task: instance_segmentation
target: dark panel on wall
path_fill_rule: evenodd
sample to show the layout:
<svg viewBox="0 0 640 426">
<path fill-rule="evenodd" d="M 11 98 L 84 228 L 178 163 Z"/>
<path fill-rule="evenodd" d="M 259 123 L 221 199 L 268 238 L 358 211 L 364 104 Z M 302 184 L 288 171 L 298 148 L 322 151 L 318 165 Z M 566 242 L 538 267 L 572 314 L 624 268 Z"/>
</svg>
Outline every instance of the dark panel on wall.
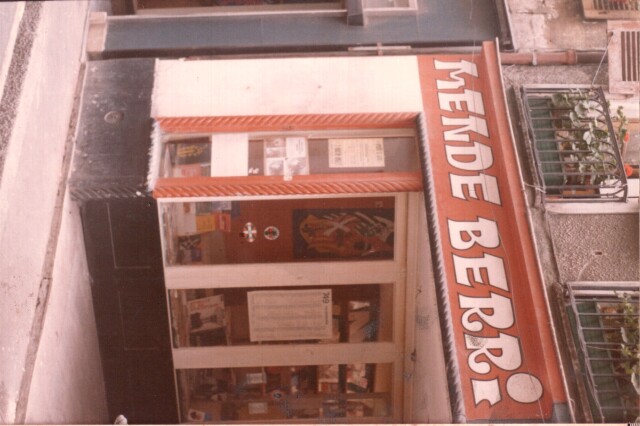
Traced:
<svg viewBox="0 0 640 426">
<path fill-rule="evenodd" d="M 150 200 L 142 202 L 133 202 L 123 201 L 110 203 L 108 209 L 111 226 L 110 233 L 114 248 L 113 252 L 114 268 L 119 269 L 154 269 L 159 272 L 162 267 L 162 262 L 159 247 L 160 243 L 159 236 L 156 203 Z"/>
<path fill-rule="evenodd" d="M 106 202 L 95 200 L 84 203 L 81 210 L 85 235 L 88 262 L 92 273 L 103 275 L 107 274 L 113 278 L 124 277 L 162 277 L 162 263 L 156 202 L 151 198 L 138 198 L 136 199 L 110 199 Z"/>
<path fill-rule="evenodd" d="M 92 285 L 92 293 L 110 417 L 115 418 L 121 413 L 132 423 L 173 423 L 178 421 L 173 371 L 156 202 L 145 192 L 151 129 L 150 111 L 155 61 L 147 59 L 120 59 L 92 63 L 87 69 L 72 175 L 69 184 L 72 196 L 80 203 L 85 244 Z"/>
<path fill-rule="evenodd" d="M 85 242 L 92 283 L 92 292 L 110 415 L 113 419 L 119 414 L 125 415 L 131 423 L 172 423 L 177 421 L 177 414 L 165 290 L 163 279 L 156 203 L 152 198 L 84 201 L 81 208 Z"/>
<path fill-rule="evenodd" d="M 153 85 L 154 61 L 149 59 L 121 60 L 96 61 L 87 67 L 83 102 L 81 107 L 77 141 L 75 151 L 73 167 L 74 171 L 69 181 L 72 196 L 77 200 L 115 198 L 144 196 L 152 125 L 150 117 L 151 93 Z"/>
<path fill-rule="evenodd" d="M 128 419 L 134 418 L 136 423 L 140 424 L 161 423 L 178 423 L 173 375 L 157 374 L 153 371 L 165 372 L 173 369 L 171 358 L 159 358 L 152 353 L 133 351 L 128 353 L 126 360 L 127 377 L 127 405 L 130 411 Z M 141 371 L 146 372 L 141 375 Z M 172 392 L 167 392 L 168 388 Z"/>
</svg>

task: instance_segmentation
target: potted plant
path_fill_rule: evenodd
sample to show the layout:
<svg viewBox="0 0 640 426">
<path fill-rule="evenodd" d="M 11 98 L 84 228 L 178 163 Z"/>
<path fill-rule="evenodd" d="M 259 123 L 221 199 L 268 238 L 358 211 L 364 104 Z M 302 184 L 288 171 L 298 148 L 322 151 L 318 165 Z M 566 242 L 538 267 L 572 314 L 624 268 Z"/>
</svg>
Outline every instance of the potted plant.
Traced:
<svg viewBox="0 0 640 426">
<path fill-rule="evenodd" d="M 574 187 L 567 195 L 577 195 L 575 187 L 579 186 L 582 191 L 580 195 L 597 193 L 599 188 L 613 180 L 619 180 L 621 176 L 620 145 L 628 136 L 627 121 L 621 106 L 611 115 L 608 102 L 600 102 L 595 89 L 573 89 L 570 91 L 557 93 L 552 96 L 551 103 L 555 112 L 553 123 L 565 174 L 564 179 L 564 186 Z M 608 115 L 613 126 L 609 126 Z"/>
</svg>

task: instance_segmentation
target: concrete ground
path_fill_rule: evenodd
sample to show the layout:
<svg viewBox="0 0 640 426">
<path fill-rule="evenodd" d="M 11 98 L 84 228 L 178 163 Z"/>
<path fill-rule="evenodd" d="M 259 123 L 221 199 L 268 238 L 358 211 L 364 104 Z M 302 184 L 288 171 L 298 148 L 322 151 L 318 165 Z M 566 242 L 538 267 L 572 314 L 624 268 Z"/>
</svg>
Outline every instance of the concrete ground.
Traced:
<svg viewBox="0 0 640 426">
<path fill-rule="evenodd" d="M 66 197 L 66 178 L 73 139 L 74 105 L 77 101 L 84 52 L 83 44 L 87 11 L 101 5 L 87 0 L 56 2 L 3 3 L 0 12 L 0 69 L 0 86 L 3 90 L 0 112 L 0 288 L 0 423 L 108 423 L 102 374 L 88 277 L 78 212 Z"/>
<path fill-rule="evenodd" d="M 4 82 L 7 74 L 11 59 L 16 36 L 24 7 L 24 3 L 20 2 L 6 2 L 0 4 L 0 29 L 0 82 Z M 4 84 L 0 84 L 0 100 L 3 94 Z"/>
</svg>

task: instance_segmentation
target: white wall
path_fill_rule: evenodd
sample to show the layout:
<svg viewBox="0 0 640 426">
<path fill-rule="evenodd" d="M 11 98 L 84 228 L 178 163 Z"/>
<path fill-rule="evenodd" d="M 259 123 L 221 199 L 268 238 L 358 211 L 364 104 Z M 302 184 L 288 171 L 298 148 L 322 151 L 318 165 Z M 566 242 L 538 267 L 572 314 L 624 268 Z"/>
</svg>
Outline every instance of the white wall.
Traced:
<svg viewBox="0 0 640 426">
<path fill-rule="evenodd" d="M 424 230 L 418 240 L 417 258 L 418 256 L 417 287 L 415 297 L 416 310 L 415 315 L 415 359 L 414 370 L 410 373 L 413 386 L 413 397 L 412 418 L 405 421 L 420 423 L 432 423 L 446 424 L 452 421 L 442 342 L 438 312 L 434 277 L 427 231 L 426 213 L 422 196 L 419 218 L 419 229 Z"/>
<path fill-rule="evenodd" d="M 192 116 L 236 116 L 261 115 L 362 113 L 377 112 L 417 112 L 422 110 L 422 105 L 416 56 L 410 57 L 304 58 L 203 61 L 160 60 L 157 64 L 152 111 L 153 117 Z"/>
<path fill-rule="evenodd" d="M 43 330 L 40 351 L 36 353 L 38 333 L 32 334 L 35 314 L 42 311 L 44 300 L 39 300 L 41 284 L 50 278 L 47 265 L 51 255 L 49 240 L 55 242 L 55 209 L 60 183 L 65 181 L 63 161 L 80 67 L 83 56 L 82 46 L 89 0 L 57 2 L 43 2 L 24 79 L 24 84 L 16 100 L 18 107 L 6 153 L 6 158 L 0 179 L 0 334 L 0 423 L 12 423 L 27 410 L 27 422 L 80 423 L 106 421 L 106 408 L 88 280 L 84 268 L 85 257 L 78 231 L 66 216 L 60 236 L 59 248 Z M 30 401 L 20 392 L 26 390 L 31 376 Z M 92 382 L 82 386 L 84 379 Z M 37 356 L 34 367 L 32 355 Z"/>
<path fill-rule="evenodd" d="M 26 424 L 96 424 L 113 423 L 108 417 L 105 392 L 90 285 L 78 208 L 66 196 L 61 229 L 46 316 L 32 380 L 27 409 Z"/>
</svg>

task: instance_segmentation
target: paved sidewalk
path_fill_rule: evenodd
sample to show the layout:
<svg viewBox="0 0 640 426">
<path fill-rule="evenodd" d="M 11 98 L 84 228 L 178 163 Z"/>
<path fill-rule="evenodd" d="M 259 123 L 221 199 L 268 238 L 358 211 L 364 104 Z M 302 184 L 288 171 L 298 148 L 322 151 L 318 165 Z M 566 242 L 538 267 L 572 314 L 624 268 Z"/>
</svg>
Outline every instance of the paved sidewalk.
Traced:
<svg viewBox="0 0 640 426">
<path fill-rule="evenodd" d="M 0 107 L 0 260 L 0 424 L 32 422 L 51 423 L 91 423 L 108 422 L 89 284 L 77 210 L 65 200 L 68 157 L 74 138 L 70 127 L 82 62 L 86 15 L 91 3 L 87 0 L 55 2 L 30 2 L 15 5 L 14 18 L 20 7 L 24 8 L 15 37 L 15 48 L 11 50 L 11 37 L 5 36 L 7 48 L 0 45 L 1 65 L 10 61 L 5 78 L 0 81 L 5 88 Z M 9 6 L 2 9 L 10 18 L 12 13 Z"/>
<path fill-rule="evenodd" d="M 0 98 L 1 100 L 7 73 L 11 59 L 16 36 L 24 8 L 24 2 L 4 2 L 0 4 Z"/>
</svg>

